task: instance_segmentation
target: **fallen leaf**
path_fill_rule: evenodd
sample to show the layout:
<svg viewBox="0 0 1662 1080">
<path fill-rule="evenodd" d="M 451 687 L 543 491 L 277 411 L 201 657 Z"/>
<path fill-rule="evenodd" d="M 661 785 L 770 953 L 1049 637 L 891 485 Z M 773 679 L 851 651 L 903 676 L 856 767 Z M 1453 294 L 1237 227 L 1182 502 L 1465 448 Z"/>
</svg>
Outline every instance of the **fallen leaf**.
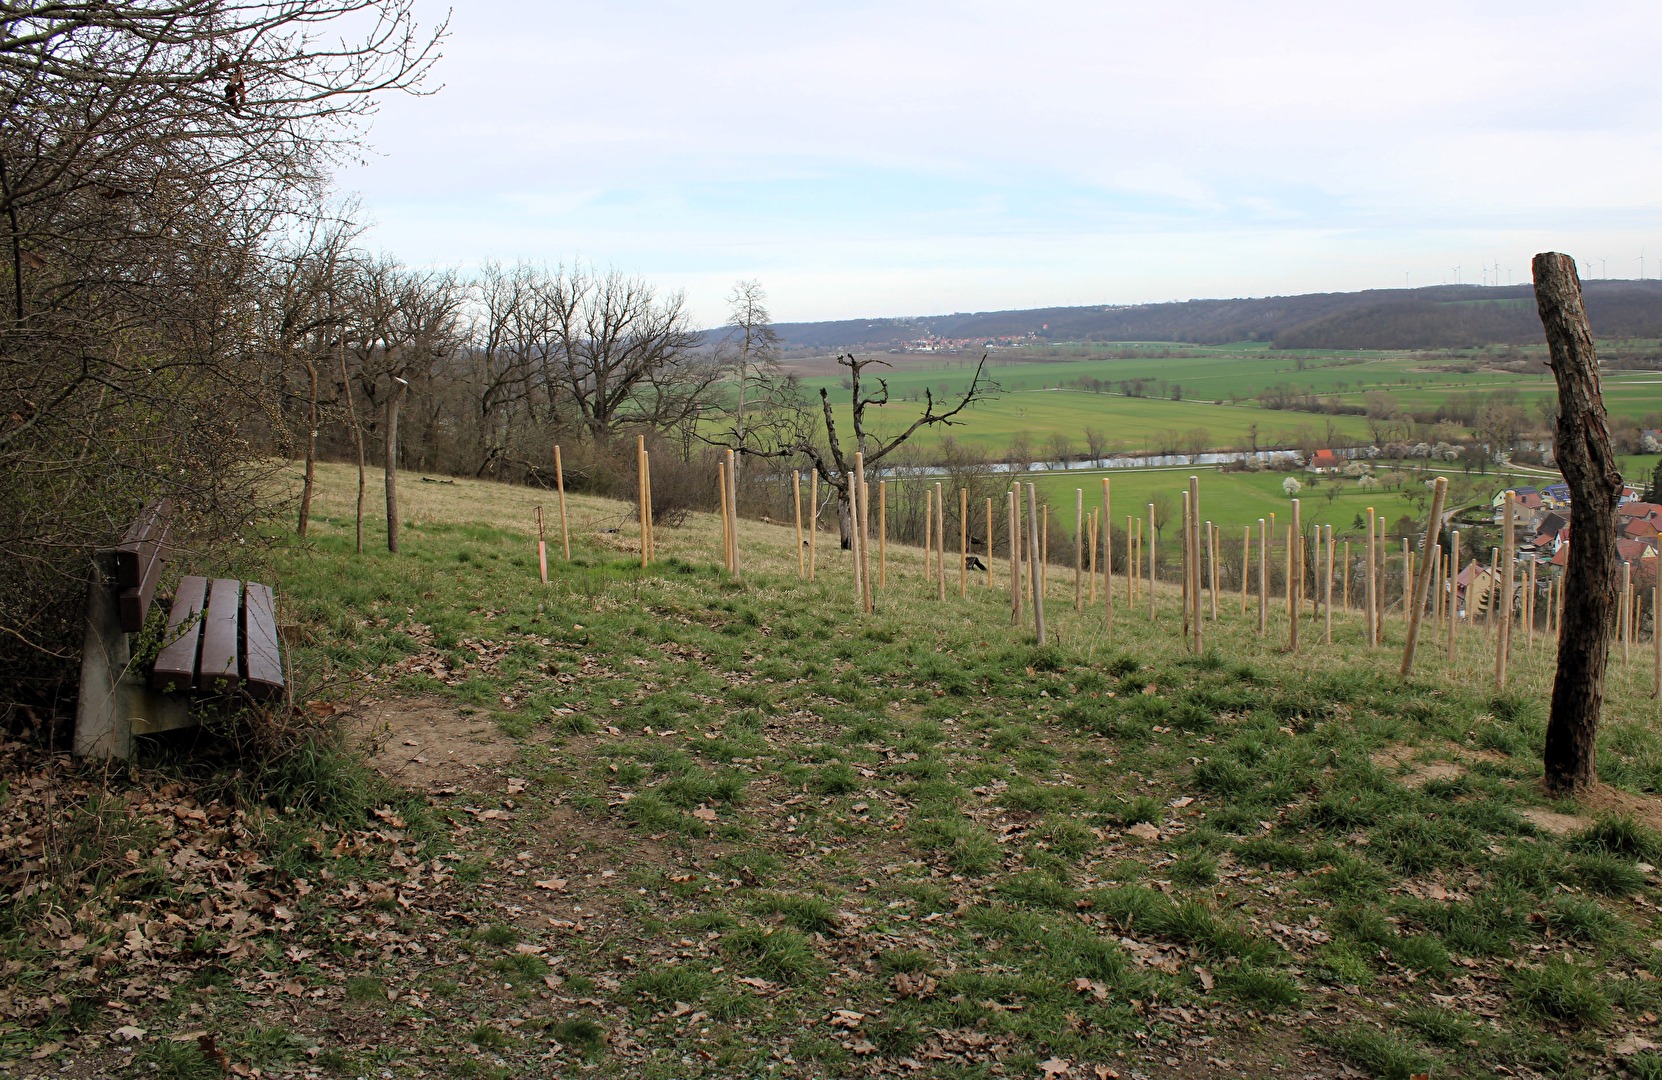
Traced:
<svg viewBox="0 0 1662 1080">
<path fill-rule="evenodd" d="M 1131 826 L 1125 830 L 1126 834 L 1147 841 L 1157 841 L 1160 837 L 1160 832 L 1158 828 L 1150 823 L 1140 822 Z"/>
<path fill-rule="evenodd" d="M 1055 1077 L 1067 1075 L 1071 1070 L 1071 1062 L 1054 1057 L 1038 1064 L 1044 1077 Z"/>
<path fill-rule="evenodd" d="M 507 781 L 507 786 L 506 793 L 510 795 L 514 794 L 518 794 L 526 791 L 529 781 L 521 778 L 510 777 Z"/>
<path fill-rule="evenodd" d="M 552 879 L 534 881 L 534 885 L 538 888 L 553 891 L 564 891 L 567 886 L 567 880 L 560 878 L 550 878 Z"/>
<path fill-rule="evenodd" d="M 110 1038 L 115 1041 L 137 1041 L 143 1039 L 147 1033 L 145 1029 L 136 1026 L 128 1025 L 116 1029 L 110 1033 Z"/>
<path fill-rule="evenodd" d="M 694 817 L 707 822 L 713 822 L 717 820 L 717 814 L 715 810 L 704 807 L 700 807 L 695 809 L 691 812 Z"/>
</svg>

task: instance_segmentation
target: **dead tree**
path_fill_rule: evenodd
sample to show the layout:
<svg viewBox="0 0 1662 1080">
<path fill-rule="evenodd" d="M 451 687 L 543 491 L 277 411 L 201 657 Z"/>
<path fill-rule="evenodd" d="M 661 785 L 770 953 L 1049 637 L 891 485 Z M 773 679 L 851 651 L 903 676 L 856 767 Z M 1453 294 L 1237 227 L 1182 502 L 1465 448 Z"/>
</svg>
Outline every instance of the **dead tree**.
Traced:
<svg viewBox="0 0 1662 1080">
<path fill-rule="evenodd" d="M 963 422 L 955 418 L 969 406 L 998 392 L 997 385 L 984 377 L 987 355 L 983 354 L 967 388 L 950 408 L 943 408 L 926 386 L 924 411 L 896 434 L 885 437 L 868 431 L 867 409 L 887 407 L 891 396 L 885 379 L 877 378 L 878 390 L 870 393 L 862 372 L 872 364 L 890 365 L 879 358 L 860 359 L 850 354 L 837 357 L 838 364 L 847 368 L 854 447 L 846 452 L 838 431 L 832 394 L 825 388 L 820 388 L 818 416 L 791 378 L 777 381 L 767 391 L 766 420 L 750 424 L 742 438 L 736 430 L 727 433 L 727 444 L 743 453 L 761 457 L 806 458 L 824 481 L 836 492 L 841 547 L 849 550 L 853 529 L 849 482 L 854 451 L 861 451 L 866 469 L 872 469 L 920 430 L 935 425 L 951 426 Z"/>
<path fill-rule="evenodd" d="M 1611 446 L 1607 413 L 1601 396 L 1597 356 L 1573 259 L 1561 253 L 1542 253 L 1533 258 L 1535 291 L 1559 396 L 1555 457 L 1572 494 L 1570 550 L 1564 584 L 1571 602 L 1565 603 L 1544 753 L 1545 784 L 1553 793 L 1570 794 L 1590 788 L 1596 782 L 1595 757 L 1597 728 L 1605 692 L 1605 677 L 1618 591 L 1619 566 L 1615 512 L 1623 483 Z"/>
</svg>

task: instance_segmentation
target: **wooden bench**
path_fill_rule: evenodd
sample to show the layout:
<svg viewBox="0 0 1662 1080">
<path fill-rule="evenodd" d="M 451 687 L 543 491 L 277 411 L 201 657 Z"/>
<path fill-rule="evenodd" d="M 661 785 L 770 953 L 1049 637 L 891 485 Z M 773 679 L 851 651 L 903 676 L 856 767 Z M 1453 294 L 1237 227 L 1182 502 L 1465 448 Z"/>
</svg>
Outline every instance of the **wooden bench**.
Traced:
<svg viewBox="0 0 1662 1080">
<path fill-rule="evenodd" d="M 273 597 L 270 587 L 255 582 L 187 576 L 181 579 L 169 609 L 166 636 L 149 672 L 140 671 L 133 661 L 131 635 L 143 629 L 171 551 L 173 504 L 165 499 L 144 508 L 117 546 L 95 552 L 93 581 L 89 590 L 74 748 L 77 755 L 124 759 L 130 756 L 133 736 L 193 725 L 193 702 L 246 696 L 263 701 L 282 697 L 284 685 Z"/>
</svg>

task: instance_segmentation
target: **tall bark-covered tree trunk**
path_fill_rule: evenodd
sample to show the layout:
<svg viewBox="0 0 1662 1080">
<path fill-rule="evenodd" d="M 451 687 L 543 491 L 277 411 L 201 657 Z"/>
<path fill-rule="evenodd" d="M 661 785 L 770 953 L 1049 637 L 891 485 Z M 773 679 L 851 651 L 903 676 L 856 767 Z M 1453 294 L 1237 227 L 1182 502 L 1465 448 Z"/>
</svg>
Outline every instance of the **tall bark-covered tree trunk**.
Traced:
<svg viewBox="0 0 1662 1080">
<path fill-rule="evenodd" d="M 1595 348 L 1572 258 L 1559 253 L 1542 253 L 1532 261 L 1536 296 L 1551 355 L 1550 361 L 1560 400 L 1554 455 L 1572 494 L 1570 551 L 1564 581 L 1567 598 L 1559 638 L 1559 653 L 1544 749 L 1545 784 L 1551 791 L 1567 794 L 1587 789 L 1596 782 L 1595 750 L 1618 588 L 1618 562 L 1615 510 L 1623 485 L 1610 442 L 1607 413 L 1602 401 Z"/>
<path fill-rule="evenodd" d="M 837 487 L 837 512 L 840 536 L 840 546 L 842 550 L 851 550 L 854 531 L 851 497 L 849 483 L 846 476 L 841 485 Z"/>
<path fill-rule="evenodd" d="M 387 517 L 387 535 L 388 551 L 398 553 L 399 520 L 397 498 L 397 461 L 399 413 L 402 400 L 408 384 L 405 379 L 394 376 L 394 388 L 387 401 L 387 415 L 385 433 L 384 467 Z"/>
</svg>

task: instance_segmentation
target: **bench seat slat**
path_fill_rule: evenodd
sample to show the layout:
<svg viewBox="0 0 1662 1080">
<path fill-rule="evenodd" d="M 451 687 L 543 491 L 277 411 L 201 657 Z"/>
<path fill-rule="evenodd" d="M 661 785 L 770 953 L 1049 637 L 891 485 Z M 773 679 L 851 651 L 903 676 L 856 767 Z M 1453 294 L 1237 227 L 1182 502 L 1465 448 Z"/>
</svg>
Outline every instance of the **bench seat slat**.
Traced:
<svg viewBox="0 0 1662 1080">
<path fill-rule="evenodd" d="M 202 634 L 202 621 L 200 617 L 206 601 L 207 580 L 199 576 L 187 576 L 180 581 L 169 616 L 166 644 L 158 655 L 153 668 L 152 686 L 159 690 L 187 691 L 193 688 Z"/>
<path fill-rule="evenodd" d="M 268 700 L 282 696 L 284 682 L 281 665 L 273 594 L 269 586 L 255 582 L 248 582 L 244 594 L 244 647 L 246 688 L 252 697 Z"/>
<path fill-rule="evenodd" d="M 234 579 L 215 579 L 211 584 L 203 627 L 202 651 L 198 670 L 197 689 L 206 692 L 229 692 L 240 684 L 239 641 L 239 625 L 241 582 Z"/>
</svg>

